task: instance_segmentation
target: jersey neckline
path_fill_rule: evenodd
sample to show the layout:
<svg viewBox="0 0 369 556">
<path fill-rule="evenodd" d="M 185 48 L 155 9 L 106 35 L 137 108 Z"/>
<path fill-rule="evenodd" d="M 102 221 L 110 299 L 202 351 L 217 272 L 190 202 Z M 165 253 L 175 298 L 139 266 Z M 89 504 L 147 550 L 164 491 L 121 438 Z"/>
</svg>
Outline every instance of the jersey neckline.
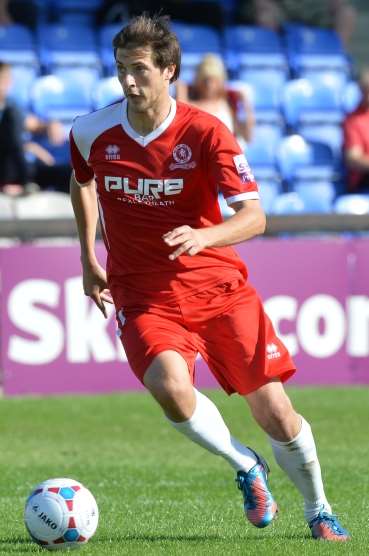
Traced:
<svg viewBox="0 0 369 556">
<path fill-rule="evenodd" d="M 174 98 L 170 97 L 171 105 L 169 114 L 159 127 L 154 130 L 145 136 L 141 136 L 138 132 L 133 129 L 128 120 L 127 110 L 128 106 L 127 99 L 124 99 L 122 103 L 122 127 L 126 134 L 143 147 L 145 147 L 162 134 L 169 126 L 172 122 L 176 114 L 176 102 Z"/>
</svg>

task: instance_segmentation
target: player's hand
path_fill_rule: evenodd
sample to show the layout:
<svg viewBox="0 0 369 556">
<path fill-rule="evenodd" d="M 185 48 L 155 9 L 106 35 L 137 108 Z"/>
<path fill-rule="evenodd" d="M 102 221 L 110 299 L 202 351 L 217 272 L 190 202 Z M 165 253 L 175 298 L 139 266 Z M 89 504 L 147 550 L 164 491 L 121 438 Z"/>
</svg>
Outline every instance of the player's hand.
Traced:
<svg viewBox="0 0 369 556">
<path fill-rule="evenodd" d="M 83 287 L 85 295 L 91 297 L 106 319 L 107 315 L 106 308 L 104 302 L 113 303 L 113 301 L 109 290 L 107 287 L 106 271 L 98 264 L 92 266 L 85 264 L 83 266 Z"/>
<path fill-rule="evenodd" d="M 174 260 L 179 256 L 183 254 L 194 256 L 207 246 L 205 238 L 204 230 L 198 229 L 194 229 L 187 225 L 185 225 L 174 229 L 163 235 L 163 239 L 168 246 L 178 246 L 178 248 L 169 255 L 169 260 Z"/>
</svg>

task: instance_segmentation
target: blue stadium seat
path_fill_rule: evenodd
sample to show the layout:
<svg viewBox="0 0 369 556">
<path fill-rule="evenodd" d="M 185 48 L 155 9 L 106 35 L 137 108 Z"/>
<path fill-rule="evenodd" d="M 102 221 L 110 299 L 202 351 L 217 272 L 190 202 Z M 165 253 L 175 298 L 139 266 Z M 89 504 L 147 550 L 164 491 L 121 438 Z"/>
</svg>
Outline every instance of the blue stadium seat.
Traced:
<svg viewBox="0 0 369 556">
<path fill-rule="evenodd" d="M 277 155 L 277 159 L 282 179 L 290 184 L 294 181 L 299 180 L 304 180 L 335 181 L 337 174 L 334 157 L 330 148 L 325 144 L 314 142 L 308 142 L 298 135 L 292 135 L 282 139 L 278 148 Z"/>
<path fill-rule="evenodd" d="M 266 127 L 263 133 L 259 128 L 258 133 L 250 143 L 246 146 L 245 155 L 257 181 L 264 180 L 279 180 L 279 173 L 277 167 L 277 147 L 278 143 L 271 134 L 269 134 Z"/>
<path fill-rule="evenodd" d="M 12 85 L 10 91 L 10 96 L 22 109 L 26 110 L 29 108 L 30 100 L 30 94 L 32 86 L 38 75 L 38 71 L 35 66 L 30 65 L 29 67 L 16 65 L 12 67 Z"/>
<path fill-rule="evenodd" d="M 359 85 L 356 81 L 349 81 L 346 85 L 343 92 L 343 103 L 344 109 L 346 113 L 351 113 L 357 108 L 360 103 L 362 98 L 362 94 Z"/>
<path fill-rule="evenodd" d="M 336 195 L 336 190 L 334 184 L 330 182 L 321 181 L 321 182 L 314 180 L 310 182 L 299 182 L 293 185 L 293 189 L 303 201 L 305 212 L 316 213 L 328 213 L 332 212 L 333 201 Z"/>
<path fill-rule="evenodd" d="M 218 202 L 221 213 L 224 220 L 225 220 L 236 213 L 235 212 L 230 206 L 229 207 L 222 193 L 219 193 L 218 198 Z"/>
<path fill-rule="evenodd" d="M 275 181 L 258 180 L 258 185 L 261 203 L 266 214 L 272 213 L 274 203 L 276 198 L 277 198 L 281 191 L 281 187 L 279 182 Z"/>
<path fill-rule="evenodd" d="M 66 24 L 75 23 L 91 25 L 94 24 L 97 10 L 102 6 L 102 0 L 49 0 L 56 15 L 59 22 Z"/>
<path fill-rule="evenodd" d="M 40 26 L 38 30 L 38 40 L 41 64 L 49 71 L 53 71 L 57 66 L 87 66 L 100 67 L 100 61 L 97 50 L 97 44 L 95 32 L 87 26 L 79 25 L 50 24 Z"/>
<path fill-rule="evenodd" d="M 257 123 L 262 124 L 272 124 L 282 126 L 283 124 L 283 119 L 281 109 L 282 93 L 283 87 L 276 81 L 268 81 L 268 77 L 254 77 L 245 82 L 246 90 L 253 106 Z"/>
<path fill-rule="evenodd" d="M 100 58 L 106 73 L 106 75 L 116 75 L 116 67 L 112 44 L 113 39 L 117 33 L 121 30 L 122 26 L 121 24 L 109 24 L 101 27 L 98 33 L 98 43 Z"/>
<path fill-rule="evenodd" d="M 283 193 L 276 197 L 272 205 L 271 210 L 272 213 L 278 215 L 296 214 L 300 214 L 305 212 L 305 206 L 303 201 L 296 192 L 289 192 L 287 193 Z"/>
<path fill-rule="evenodd" d="M 99 109 L 104 107 L 122 98 L 123 98 L 123 93 L 122 88 L 117 78 L 118 77 L 107 77 L 99 81 L 94 88 L 93 97 L 94 108 Z"/>
<path fill-rule="evenodd" d="M 247 68 L 252 69 L 267 67 L 287 73 L 288 69 L 287 61 L 283 45 L 280 37 L 276 32 L 262 27 L 242 25 L 233 25 L 225 28 L 224 35 L 224 41 L 226 62 L 229 69 L 237 76 L 240 70 Z"/>
<path fill-rule="evenodd" d="M 84 87 L 81 83 L 74 80 L 63 79 L 54 75 L 48 75 L 37 79 L 33 86 L 31 95 L 32 101 L 32 106 L 34 113 L 46 120 L 53 119 L 61 120 L 65 125 L 68 128 L 76 116 L 89 112 L 92 108 L 91 90 L 87 83 Z"/>
<path fill-rule="evenodd" d="M 0 59 L 3 61 L 13 65 L 20 65 L 28 67 L 29 65 L 38 66 L 38 58 L 36 50 L 34 38 L 30 30 L 22 25 L 12 24 L 13 25 L 0 26 Z"/>
<path fill-rule="evenodd" d="M 201 61 L 205 54 L 209 53 L 222 54 L 220 35 L 215 29 L 209 26 L 185 23 L 177 21 L 171 23 L 171 28 L 178 38 L 182 51 L 182 55 L 181 66 L 183 70 L 181 77 L 187 81 L 192 77 L 194 69 Z M 186 72 L 191 72 L 187 76 Z"/>
<path fill-rule="evenodd" d="M 100 78 L 100 72 L 98 68 L 94 67 L 83 67 L 85 66 L 77 67 L 67 67 L 61 66 L 54 69 L 53 74 L 65 81 L 75 81 L 76 83 L 80 83 L 82 87 L 88 86 L 93 90 Z"/>
<path fill-rule="evenodd" d="M 343 195 L 337 198 L 334 204 L 334 212 L 341 214 L 369 214 L 369 194 L 346 194 L 348 195 Z"/>
<path fill-rule="evenodd" d="M 287 29 L 285 37 L 290 66 L 296 74 L 305 70 L 333 70 L 348 74 L 350 69 L 347 56 L 339 37 L 334 30 L 303 26 L 293 26 Z"/>
<path fill-rule="evenodd" d="M 337 162 L 338 163 L 342 156 L 343 134 L 343 130 L 341 125 L 329 124 L 323 124 L 311 125 L 307 124 L 296 127 L 298 134 L 308 141 L 319 142 L 328 145 L 331 149 Z"/>
<path fill-rule="evenodd" d="M 282 71 L 277 68 L 256 68 L 251 69 L 245 68 L 241 68 L 238 74 L 238 80 L 242 82 L 251 83 L 269 83 L 275 88 L 281 88 L 287 82 L 287 77 L 285 71 Z"/>
<path fill-rule="evenodd" d="M 340 90 L 326 82 L 319 80 L 296 79 L 286 83 L 283 91 L 282 100 L 283 110 L 287 124 L 295 129 L 301 124 L 337 124 L 341 123 L 344 115 L 341 90 Z"/>
</svg>

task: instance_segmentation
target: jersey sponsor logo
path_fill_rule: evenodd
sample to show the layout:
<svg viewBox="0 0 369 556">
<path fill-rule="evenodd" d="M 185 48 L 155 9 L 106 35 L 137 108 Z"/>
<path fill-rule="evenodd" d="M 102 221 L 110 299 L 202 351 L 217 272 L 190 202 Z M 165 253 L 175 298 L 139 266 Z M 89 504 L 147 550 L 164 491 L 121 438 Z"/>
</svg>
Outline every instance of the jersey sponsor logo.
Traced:
<svg viewBox="0 0 369 556">
<path fill-rule="evenodd" d="M 249 165 L 245 157 L 245 155 L 241 154 L 240 154 L 233 157 L 233 160 L 236 167 L 237 172 L 239 175 L 243 183 L 252 182 L 256 181 L 252 173 Z"/>
<path fill-rule="evenodd" d="M 105 150 L 105 159 L 108 160 L 120 160 L 120 148 L 116 145 L 108 145 Z"/>
<path fill-rule="evenodd" d="M 276 344 L 272 343 L 268 344 L 267 344 L 266 348 L 267 354 L 267 359 L 270 359 L 268 360 L 279 358 L 281 355 Z"/>
<path fill-rule="evenodd" d="M 154 199 L 160 199 L 163 197 L 180 194 L 184 186 L 184 182 L 183 178 L 156 179 L 146 178 L 138 178 L 135 182 L 131 179 L 127 177 L 105 176 L 104 180 L 105 190 L 108 192 L 115 190 L 116 191 L 122 191 L 128 195 L 132 195 L 137 199 L 151 197 Z"/>
<path fill-rule="evenodd" d="M 196 167 L 196 161 L 191 161 L 192 155 L 192 150 L 188 145 L 184 144 L 178 144 L 174 149 L 172 155 L 175 161 L 175 162 L 170 164 L 169 169 L 172 170 L 179 168 L 184 169 L 190 169 Z"/>
</svg>

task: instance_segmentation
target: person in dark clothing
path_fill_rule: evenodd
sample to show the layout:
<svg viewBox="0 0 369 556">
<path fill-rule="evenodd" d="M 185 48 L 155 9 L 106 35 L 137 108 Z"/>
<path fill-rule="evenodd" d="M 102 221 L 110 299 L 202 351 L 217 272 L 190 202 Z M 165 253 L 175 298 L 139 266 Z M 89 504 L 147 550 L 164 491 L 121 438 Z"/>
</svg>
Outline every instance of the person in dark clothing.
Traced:
<svg viewBox="0 0 369 556">
<path fill-rule="evenodd" d="M 15 102 L 9 98 L 9 92 L 12 84 L 11 65 L 0 61 L 0 189 L 11 194 L 23 193 L 27 183 L 31 182 L 35 183 L 42 189 L 50 188 L 67 192 L 69 188 L 70 165 L 68 161 L 56 161 L 55 156 L 39 143 L 34 139 L 43 137 L 47 138 L 49 144 L 57 150 L 65 140 L 63 126 L 59 121 L 44 121 L 32 114 L 25 115 Z M 25 131 L 29 134 L 30 138 L 26 140 Z M 31 161 L 27 158 L 26 153 L 31 155 Z M 34 189 L 34 184 L 29 190 Z"/>
<path fill-rule="evenodd" d="M 23 140 L 24 119 L 21 111 L 17 105 L 8 98 L 8 94 L 11 86 L 11 69 L 9 65 L 0 61 L 0 188 L 13 184 L 23 187 L 27 181 L 27 165 L 24 151 Z"/>
</svg>

